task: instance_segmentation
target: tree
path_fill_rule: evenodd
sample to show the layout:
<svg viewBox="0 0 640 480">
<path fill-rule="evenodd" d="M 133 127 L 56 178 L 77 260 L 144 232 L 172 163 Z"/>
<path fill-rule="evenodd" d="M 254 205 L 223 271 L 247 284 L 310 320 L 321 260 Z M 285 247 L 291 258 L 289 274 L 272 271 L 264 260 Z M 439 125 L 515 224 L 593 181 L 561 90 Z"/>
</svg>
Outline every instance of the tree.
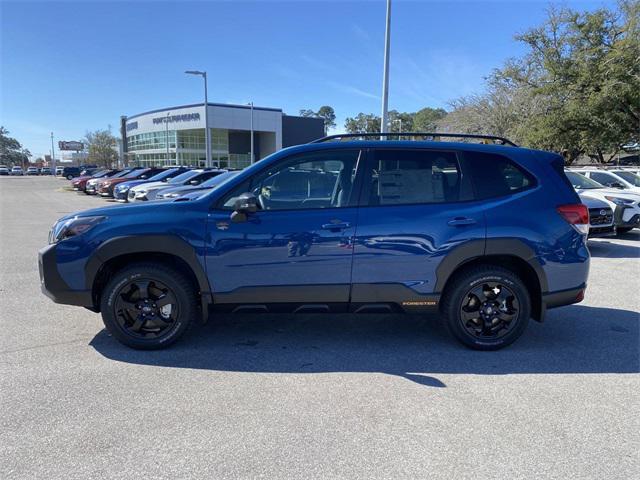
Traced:
<svg viewBox="0 0 640 480">
<path fill-rule="evenodd" d="M 426 107 L 413 114 L 413 130 L 420 132 L 434 132 L 437 130 L 438 122 L 442 120 L 447 114 L 446 110 L 439 108 L 434 108 Z"/>
<path fill-rule="evenodd" d="M 107 167 L 111 167 L 118 161 L 117 141 L 115 136 L 111 132 L 111 128 L 104 130 L 97 130 L 93 132 L 87 132 L 84 140 L 88 149 L 88 154 L 87 163 Z"/>
<path fill-rule="evenodd" d="M 31 154 L 28 149 L 23 148 L 19 141 L 9 136 L 9 131 L 4 127 L 0 125 L 0 163 L 4 164 L 8 166 L 19 165 L 23 166 L 28 160 Z"/>
<path fill-rule="evenodd" d="M 414 113 L 410 113 L 404 112 L 401 113 L 395 110 L 390 110 L 388 113 L 389 128 L 389 132 L 396 133 L 405 132 L 409 132 L 414 131 Z"/>
<path fill-rule="evenodd" d="M 299 112 L 300 116 L 305 117 L 322 118 L 324 121 L 324 125 L 325 133 L 327 133 L 330 129 L 335 127 L 336 125 L 335 121 L 336 117 L 334 109 L 330 106 L 321 106 L 317 112 L 309 109 L 301 109 Z"/>
<path fill-rule="evenodd" d="M 640 1 L 622 1 L 617 11 L 602 9 L 591 12 L 578 12 L 568 9 L 551 9 L 544 24 L 515 37 L 527 46 L 527 52 L 522 58 L 509 60 L 488 78 L 486 90 L 483 94 L 459 99 L 453 102 L 453 111 L 441 122 L 444 129 L 456 129 L 470 133 L 488 133 L 507 136 L 524 145 L 563 153 L 569 164 L 584 153 L 604 163 L 614 157 L 622 145 L 640 137 L 640 8 Z"/>
<path fill-rule="evenodd" d="M 345 121 L 345 130 L 349 133 L 379 133 L 381 122 L 380 117 L 373 114 L 369 114 L 359 113 L 355 118 L 348 117 Z"/>
</svg>

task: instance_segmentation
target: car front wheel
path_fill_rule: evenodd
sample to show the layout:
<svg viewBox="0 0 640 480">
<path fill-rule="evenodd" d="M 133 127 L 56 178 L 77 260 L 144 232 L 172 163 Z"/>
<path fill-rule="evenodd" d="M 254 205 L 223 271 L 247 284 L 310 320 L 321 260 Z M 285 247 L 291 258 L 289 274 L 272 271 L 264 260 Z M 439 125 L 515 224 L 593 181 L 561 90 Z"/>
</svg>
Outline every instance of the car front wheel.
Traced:
<svg viewBox="0 0 640 480">
<path fill-rule="evenodd" d="M 519 277 L 509 270 L 493 266 L 480 266 L 462 273 L 454 278 L 445 293 L 441 307 L 449 330 L 458 340 L 468 347 L 479 350 L 497 350 L 510 344 L 520 337 L 526 328 L 531 314 L 531 302 L 528 290 Z"/>
<path fill-rule="evenodd" d="M 107 329 L 117 340 L 129 347 L 148 350 L 164 348 L 176 342 L 189 328 L 197 314 L 197 305 L 195 289 L 185 275 L 179 271 L 163 265 L 147 263 L 138 263 L 119 271 L 109 280 L 102 294 L 101 305 L 102 318 Z"/>
</svg>

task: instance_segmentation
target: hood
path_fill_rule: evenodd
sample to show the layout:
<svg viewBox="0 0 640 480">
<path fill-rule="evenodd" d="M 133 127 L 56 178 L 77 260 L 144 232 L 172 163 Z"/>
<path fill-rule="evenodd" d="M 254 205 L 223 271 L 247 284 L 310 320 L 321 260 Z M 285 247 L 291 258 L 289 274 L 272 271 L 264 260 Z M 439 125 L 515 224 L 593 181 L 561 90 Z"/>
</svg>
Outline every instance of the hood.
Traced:
<svg viewBox="0 0 640 480">
<path fill-rule="evenodd" d="M 57 221 L 61 221 L 76 217 L 83 217 L 100 216 L 113 217 L 125 215 L 146 214 L 151 214 L 158 209 L 166 208 L 167 203 L 161 202 L 143 202 L 145 203 L 140 203 L 121 205 L 117 205 L 95 208 L 72 213 L 62 217 Z"/>
<path fill-rule="evenodd" d="M 640 200 L 640 193 L 627 190 L 607 188 L 600 188 L 596 189 L 579 189 L 575 191 L 581 196 L 586 195 L 591 197 L 612 196 L 633 200 Z"/>
<path fill-rule="evenodd" d="M 184 193 L 202 190 L 207 188 L 206 187 L 199 186 L 189 185 L 187 186 L 182 186 L 167 188 L 162 191 L 161 194 L 166 196 L 167 194 L 178 193 L 182 194 Z"/>
<path fill-rule="evenodd" d="M 138 191 L 142 189 L 146 190 L 164 187 L 169 187 L 171 184 L 167 182 L 159 181 L 155 181 L 153 182 L 147 182 L 142 185 L 140 185 L 134 190 Z"/>
<path fill-rule="evenodd" d="M 603 200 L 593 197 L 587 196 L 589 195 L 579 194 L 581 202 L 589 208 L 610 208 L 608 203 Z"/>
<path fill-rule="evenodd" d="M 148 182 L 148 180 L 133 180 L 129 181 L 123 182 L 118 186 L 122 187 L 125 186 L 129 188 L 131 188 L 144 183 Z"/>
</svg>

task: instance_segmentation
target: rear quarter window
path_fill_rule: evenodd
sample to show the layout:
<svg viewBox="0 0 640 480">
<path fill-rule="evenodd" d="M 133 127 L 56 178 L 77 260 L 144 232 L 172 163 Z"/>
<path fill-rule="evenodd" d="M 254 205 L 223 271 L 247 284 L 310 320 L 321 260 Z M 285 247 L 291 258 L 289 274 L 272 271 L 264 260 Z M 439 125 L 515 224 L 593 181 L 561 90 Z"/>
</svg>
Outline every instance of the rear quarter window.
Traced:
<svg viewBox="0 0 640 480">
<path fill-rule="evenodd" d="M 479 152 L 464 152 L 465 166 L 471 177 L 477 199 L 484 199 L 509 195 L 528 189 L 535 185 L 535 180 L 529 173 L 509 159 L 501 155 Z"/>
</svg>

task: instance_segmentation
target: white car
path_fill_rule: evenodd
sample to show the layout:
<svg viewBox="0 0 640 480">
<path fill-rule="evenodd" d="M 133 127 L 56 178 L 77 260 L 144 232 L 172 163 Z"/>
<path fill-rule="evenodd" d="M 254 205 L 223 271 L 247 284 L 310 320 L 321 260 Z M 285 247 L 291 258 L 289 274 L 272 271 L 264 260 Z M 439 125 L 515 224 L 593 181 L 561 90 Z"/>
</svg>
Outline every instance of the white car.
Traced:
<svg viewBox="0 0 640 480">
<path fill-rule="evenodd" d="M 225 170 L 207 169 L 198 169 L 185 172 L 173 178 L 166 182 L 162 181 L 146 183 L 129 188 L 128 199 L 129 202 L 145 201 L 155 200 L 159 191 L 168 188 L 190 185 L 194 186 L 198 185 L 212 177 L 222 174 Z"/>
<path fill-rule="evenodd" d="M 623 170 L 605 170 L 594 168 L 585 168 L 583 169 L 575 169 L 574 171 L 583 175 L 597 182 L 606 187 L 615 188 L 627 191 L 640 193 L 640 179 L 634 174 L 629 174 L 631 181 L 627 180 L 615 172 L 620 172 Z"/>
<path fill-rule="evenodd" d="M 589 230 L 588 237 L 596 237 L 611 236 L 616 234 L 616 231 L 614 221 L 614 212 L 609 202 L 584 194 L 579 194 L 582 203 L 586 205 L 589 211 Z"/>
<path fill-rule="evenodd" d="M 0 175 L 6 176 L 9 175 L 9 169 L 4 165 L 0 165 Z"/>
<path fill-rule="evenodd" d="M 604 201 L 613 209 L 614 215 L 614 221 L 617 233 L 625 233 L 635 228 L 640 228 L 640 195 L 627 190 L 622 190 L 614 188 L 608 188 L 576 171 L 565 171 L 566 176 L 581 198 L 591 197 Z"/>
<path fill-rule="evenodd" d="M 10 175 L 15 176 L 22 176 L 24 173 L 22 167 L 18 166 L 14 166 L 11 170 Z"/>
</svg>

